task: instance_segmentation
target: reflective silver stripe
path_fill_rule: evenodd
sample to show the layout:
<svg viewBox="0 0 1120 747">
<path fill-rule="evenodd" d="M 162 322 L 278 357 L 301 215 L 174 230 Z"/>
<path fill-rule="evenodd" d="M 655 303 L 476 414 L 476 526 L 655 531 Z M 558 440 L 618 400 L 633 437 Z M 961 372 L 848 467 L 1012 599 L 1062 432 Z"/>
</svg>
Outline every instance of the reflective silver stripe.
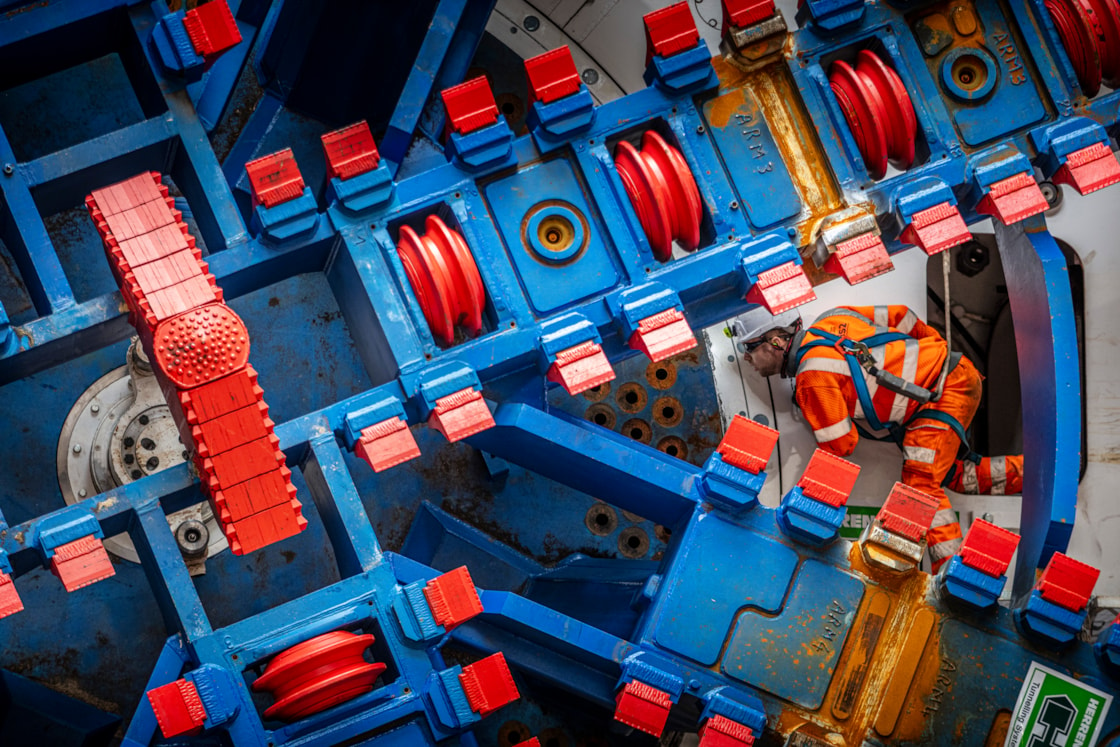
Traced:
<svg viewBox="0 0 1120 747">
<path fill-rule="evenodd" d="M 903 445 L 903 455 L 905 460 L 926 464 L 933 464 L 936 458 L 937 454 L 935 450 L 931 448 L 911 446 Z"/>
<path fill-rule="evenodd" d="M 889 307 L 885 306 L 874 306 L 874 325 L 881 327 L 888 327 L 889 315 Z"/>
<path fill-rule="evenodd" d="M 902 368 L 900 376 L 905 381 L 915 383 L 918 370 L 920 347 L 919 342 L 915 339 L 904 340 L 905 350 Z M 904 422 L 908 405 L 914 400 L 900 393 L 896 393 L 892 402 L 890 420 L 897 423 Z"/>
<path fill-rule="evenodd" d="M 956 512 L 950 508 L 938 510 L 935 514 L 931 524 L 931 528 L 943 526 L 959 522 Z"/>
<path fill-rule="evenodd" d="M 931 562 L 936 562 L 952 556 L 958 552 L 963 542 L 963 538 L 955 538 L 927 546 Z"/>
<path fill-rule="evenodd" d="M 820 371 L 844 375 L 850 377 L 850 370 L 849 366 L 845 360 L 830 357 L 806 356 L 802 361 L 798 370 L 798 374 L 804 373 L 810 371 Z"/>
<path fill-rule="evenodd" d="M 836 423 L 813 431 L 814 437 L 818 443 L 825 443 L 848 435 L 852 427 L 852 421 L 850 417 L 845 417 L 843 420 Z"/>
<path fill-rule="evenodd" d="M 962 493 L 975 495 L 979 493 L 979 484 L 977 474 L 976 466 L 972 461 L 966 460 L 962 463 L 963 465 L 962 476 L 961 480 L 962 488 Z"/>
<path fill-rule="evenodd" d="M 991 488 L 990 495 L 1004 495 L 1006 491 L 1006 469 L 1005 456 L 991 457 L 989 461 L 990 467 Z"/>
<path fill-rule="evenodd" d="M 908 311 L 895 327 L 896 329 L 908 335 L 912 330 L 917 321 L 917 317 L 913 311 L 908 309 Z"/>
</svg>

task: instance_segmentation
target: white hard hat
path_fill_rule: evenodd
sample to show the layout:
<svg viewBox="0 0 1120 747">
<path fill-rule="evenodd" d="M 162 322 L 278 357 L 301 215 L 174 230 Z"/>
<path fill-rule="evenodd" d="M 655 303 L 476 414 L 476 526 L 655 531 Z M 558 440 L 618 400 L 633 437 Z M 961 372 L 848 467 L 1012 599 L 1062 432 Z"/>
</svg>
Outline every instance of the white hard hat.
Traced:
<svg viewBox="0 0 1120 747">
<path fill-rule="evenodd" d="M 773 316 L 765 307 L 759 306 L 732 320 L 730 324 L 733 340 L 739 352 L 745 352 L 744 345 L 747 341 L 758 338 L 768 331 L 775 329 L 791 329 L 796 327 L 801 321 L 800 313 L 794 309 Z"/>
</svg>

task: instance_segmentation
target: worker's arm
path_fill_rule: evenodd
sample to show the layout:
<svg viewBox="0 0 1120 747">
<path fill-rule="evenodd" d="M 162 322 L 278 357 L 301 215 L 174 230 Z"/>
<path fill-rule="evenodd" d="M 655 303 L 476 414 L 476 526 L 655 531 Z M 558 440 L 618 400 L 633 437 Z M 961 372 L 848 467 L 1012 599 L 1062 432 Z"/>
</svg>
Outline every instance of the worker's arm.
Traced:
<svg viewBox="0 0 1120 747">
<path fill-rule="evenodd" d="M 850 307 L 854 310 L 872 320 L 876 325 L 893 327 L 906 334 L 917 339 L 932 337 L 940 338 L 940 334 L 934 329 L 919 319 L 913 310 L 903 305 L 890 305 L 886 306 L 872 306 Z"/>
<path fill-rule="evenodd" d="M 820 447 L 838 456 L 845 457 L 852 453 L 859 439 L 858 432 L 850 416 L 847 404 L 840 389 L 833 384 L 803 384 L 799 379 L 796 391 L 796 400 Z"/>
</svg>

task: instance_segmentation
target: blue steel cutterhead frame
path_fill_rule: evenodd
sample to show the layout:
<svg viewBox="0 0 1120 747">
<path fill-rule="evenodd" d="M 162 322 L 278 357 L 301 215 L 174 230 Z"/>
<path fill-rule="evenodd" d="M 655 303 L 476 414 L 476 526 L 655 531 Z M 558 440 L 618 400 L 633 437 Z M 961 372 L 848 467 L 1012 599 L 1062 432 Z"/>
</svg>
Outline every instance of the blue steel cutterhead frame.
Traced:
<svg viewBox="0 0 1120 747">
<path fill-rule="evenodd" d="M 389 205 L 354 216 L 332 207 L 310 233 L 280 244 L 249 237 L 190 103 L 149 57 L 152 79 L 166 84 L 161 113 L 115 136 L 14 167 L 19 179 L 2 181 L 15 252 L 30 269 L 40 318 L 20 329 L 34 344 L 0 360 L 5 380 L 22 377 L 128 333 L 113 295 L 77 305 L 56 260 L 31 193 L 57 206 L 78 202 L 88 189 L 148 167 L 170 172 L 195 210 L 215 274 L 231 298 L 300 272 L 321 271 L 329 278 L 376 388 L 287 423 L 276 429 L 293 465 L 301 463 L 337 554 L 343 581 L 286 606 L 229 626 L 230 648 L 210 628 L 161 514 L 192 493 L 188 469 L 177 468 L 83 503 L 107 534 L 130 529 L 170 627 L 179 630 L 192 663 L 210 663 L 234 671 L 283 647 L 275 637 L 288 613 L 311 614 L 317 621 L 283 634 L 290 644 L 324 627 L 324 613 L 344 622 L 365 619 L 356 609 L 373 600 L 379 621 L 390 614 L 381 595 L 404 579 L 389 572 L 346 472 L 338 466 L 346 415 L 394 397 L 414 423 L 426 415 L 422 394 L 426 374 L 465 365 L 497 399 L 525 397 L 540 376 L 538 349 L 543 321 L 509 256 L 509 240 L 491 216 L 496 173 L 449 164 L 398 183 Z M 569 162 L 572 184 L 588 201 L 590 225 L 608 245 L 617 281 L 563 304 L 562 312 L 581 314 L 596 326 L 612 360 L 627 355 L 623 293 L 674 294 L 695 327 L 719 321 L 748 308 L 743 296 L 751 283 L 750 259 L 771 255 L 774 237 L 789 237 L 793 216 L 774 222 L 775 234 L 758 235 L 737 205 L 733 162 L 712 143 L 694 96 L 670 96 L 659 86 L 598 108 L 593 129 L 547 144 L 524 137 L 515 143 L 516 177 L 531 189 L 547 188 L 541 158 Z M 498 428 L 475 437 L 474 444 L 582 488 L 612 486 L 611 501 L 678 528 L 691 540 L 717 526 L 733 541 L 748 536 L 767 543 L 781 590 L 836 583 L 859 595 L 834 546 L 793 574 L 789 547 L 765 511 L 743 500 L 747 518 L 697 511 L 703 477 L 695 468 L 581 424 L 561 425 L 523 406 L 498 411 Z M 438 204 L 464 233 L 483 271 L 489 302 L 487 331 L 478 339 L 444 350 L 431 337 L 395 254 L 392 228 Z M 488 620 L 513 620 L 546 648 L 582 629 L 596 644 L 591 658 L 606 662 L 609 684 L 588 689 L 599 703 L 611 702 L 620 670 L 653 667 L 703 691 L 729 686 L 726 677 L 697 669 L 712 643 L 702 635 L 691 649 L 664 622 L 678 582 L 695 541 L 676 540 L 660 580 L 649 589 L 650 611 L 633 638 L 641 645 L 613 640 L 555 617 L 548 625 L 515 596 L 486 597 Z M 612 163 L 610 140 L 650 124 L 672 135 L 697 178 L 705 207 L 702 251 L 662 266 L 656 263 Z M 921 167 L 869 188 L 846 129 L 817 72 L 791 60 L 792 76 L 817 76 L 801 88 L 848 201 L 862 190 L 884 215 L 892 201 L 887 188 L 935 175 L 956 189 L 969 222 L 977 218 L 964 148 L 946 147 L 946 165 Z M 1025 257 L 1021 286 L 1033 300 L 1045 290 L 1055 311 L 1050 347 L 1073 340 L 1067 294 L 1046 235 L 1033 228 L 1042 272 Z M 1069 511 L 1071 495 L 1055 476 L 1076 447 L 1047 437 L 1053 425 L 1038 425 L 1038 447 L 1058 450 L 1038 466 L 1039 507 L 1051 497 L 1051 513 L 1040 508 L 1034 520 L 1055 522 L 1055 510 Z M 340 738 L 425 708 L 415 695 L 383 711 L 377 694 L 344 706 Z M 926 68 L 914 63 L 903 75 L 929 94 L 918 117 L 949 143 L 953 135 Z M 17 575 L 43 563 L 29 543 L 37 520 L 13 529 L 3 541 Z M 382 635 L 406 681 L 427 675 L 431 665 L 382 626 Z M 1097 98 L 1090 112 L 1107 128 L 1116 125 L 1116 94 Z M 328 718 L 274 732 L 282 740 L 304 740 L 328 723 Z M 820 684 L 798 695 L 781 681 L 765 683 L 778 698 L 802 697 L 809 708 Z M 265 729 L 245 716 L 234 738 L 258 744 Z M 893 11 L 870 5 L 860 24 L 898 23 Z M 1077 361 L 1066 352 L 1050 378 L 1056 391 Z M 140 8 L 128 18 L 141 40 L 154 18 Z M 1031 154 L 1024 126 L 1002 141 Z M 482 643 L 487 627 L 467 626 L 457 635 Z M 900 25 L 899 59 L 916 53 Z M 50 27 L 52 17 L 30 14 L 27 28 Z M 0 157 L 17 162 L 6 141 L 0 143 Z M 1051 549 L 1062 547 L 1060 529 L 1049 534 Z M 161 657 L 153 682 L 173 666 Z M 1064 81 L 1047 72 L 1046 85 L 1059 89 Z M 972 160 L 987 162 L 991 149 L 971 153 Z M 759 609 L 777 610 L 773 600 L 760 602 Z M 541 676 L 556 679 L 555 670 L 542 667 Z M 1012 241 L 1010 251 L 1022 254 L 1022 242 Z M 704 568 L 722 567 L 708 559 L 697 562 Z M 1024 428 L 1037 425 L 1028 409 Z M 491 442 L 504 432 L 520 437 Z M 806 593 L 798 604 L 819 603 Z M 1062 109 L 1047 120 L 1069 117 Z M 804 29 L 794 39 L 813 39 Z"/>
</svg>

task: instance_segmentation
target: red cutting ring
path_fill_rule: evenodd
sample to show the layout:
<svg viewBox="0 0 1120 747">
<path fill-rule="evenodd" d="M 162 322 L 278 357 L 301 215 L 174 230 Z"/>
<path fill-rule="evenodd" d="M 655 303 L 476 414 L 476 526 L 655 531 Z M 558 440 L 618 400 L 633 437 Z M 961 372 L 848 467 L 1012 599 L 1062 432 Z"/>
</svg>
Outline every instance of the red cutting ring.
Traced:
<svg viewBox="0 0 1120 747">
<path fill-rule="evenodd" d="M 881 179 L 886 173 L 888 158 L 886 132 L 883 122 L 873 114 L 871 101 L 878 102 L 876 108 L 883 110 L 881 99 L 868 83 L 846 62 L 837 59 L 830 67 L 829 78 L 830 84 L 840 103 L 870 176 L 876 180 Z"/>
<path fill-rule="evenodd" d="M 1090 6 L 1093 10 L 1101 32 L 1098 45 L 1098 52 L 1100 57 L 1102 77 L 1104 84 L 1113 89 L 1120 88 L 1120 0 L 1089 0 Z"/>
<path fill-rule="evenodd" d="M 663 194 L 668 190 L 660 173 L 652 173 L 646 166 L 639 151 L 626 141 L 619 141 L 615 151 L 616 168 L 649 242 L 654 255 L 661 263 L 671 259 L 672 243 L 671 220 L 659 205 L 658 196 Z"/>
<path fill-rule="evenodd" d="M 1095 96 L 1099 91 L 1102 72 L 1097 30 L 1101 26 L 1091 17 L 1088 7 L 1078 0 L 1045 0 L 1045 6 L 1050 13 L 1083 92 L 1088 97 Z"/>
<path fill-rule="evenodd" d="M 436 215 L 429 215 L 425 222 L 426 233 L 420 235 L 407 225 L 401 227 L 397 249 L 409 281 L 433 336 L 445 345 L 453 345 L 456 325 L 462 325 L 469 336 L 475 336 L 481 332 L 482 313 L 485 303 L 485 291 L 476 263 L 462 236 L 450 228 Z"/>
<path fill-rule="evenodd" d="M 913 163 L 915 155 L 917 120 L 910 97 L 898 73 L 874 53 L 868 50 L 862 50 L 858 53 L 856 71 L 879 93 L 884 105 L 888 153 L 890 161 L 901 170 L 907 170 Z"/>
<path fill-rule="evenodd" d="M 655 131 L 650 130 L 644 133 L 642 141 L 642 154 L 647 163 L 652 162 L 656 163 L 665 179 L 666 184 L 671 194 L 671 214 L 674 219 L 674 235 L 685 250 L 693 251 L 698 247 L 700 238 L 700 224 L 702 212 L 700 194 L 695 180 L 682 154 L 675 148 L 671 146 Z"/>
<path fill-rule="evenodd" d="M 359 635 L 345 631 L 334 631 L 308 640 L 289 648 L 272 659 L 261 676 L 252 685 L 253 690 L 271 692 L 277 701 L 264 711 L 265 718 L 289 722 L 301 719 L 352 699 L 372 690 L 378 678 L 386 669 L 386 664 L 366 662 L 362 654 L 375 641 L 372 634 Z"/>
<path fill-rule="evenodd" d="M 615 151 L 616 168 L 656 258 L 663 263 L 671 259 L 674 239 L 687 251 L 693 251 L 699 246 L 702 205 L 697 184 L 682 154 L 653 130 L 643 133 L 641 151 L 626 141 L 619 141 Z"/>
</svg>

